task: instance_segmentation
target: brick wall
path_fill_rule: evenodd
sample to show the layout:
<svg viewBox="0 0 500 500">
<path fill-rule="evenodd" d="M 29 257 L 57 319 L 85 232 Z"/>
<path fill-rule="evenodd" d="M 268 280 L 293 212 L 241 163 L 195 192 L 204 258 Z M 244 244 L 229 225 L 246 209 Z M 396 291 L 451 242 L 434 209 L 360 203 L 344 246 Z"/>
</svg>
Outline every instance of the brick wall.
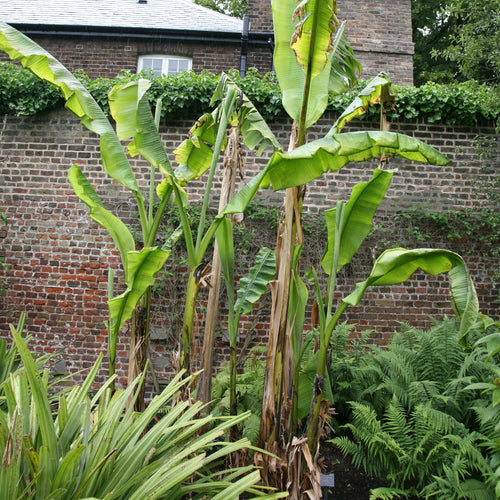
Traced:
<svg viewBox="0 0 500 500">
<path fill-rule="evenodd" d="M 108 78 L 113 78 L 122 70 L 128 70 L 135 73 L 137 69 L 138 57 L 147 54 L 163 54 L 176 56 L 191 57 L 194 71 L 199 72 L 206 70 L 216 73 L 225 72 L 232 68 L 239 68 L 241 47 L 240 43 L 195 42 L 183 41 L 169 41 L 162 39 L 155 39 L 147 40 L 127 38 L 56 36 L 33 35 L 31 38 L 50 53 L 71 71 L 82 69 L 93 79 L 101 77 Z M 9 60 L 5 53 L 0 53 L 0 60 Z"/>
<path fill-rule="evenodd" d="M 27 330 L 34 338 L 32 342 L 38 351 L 49 352 L 63 348 L 67 356 L 64 366 L 71 371 L 89 367 L 106 346 L 105 320 L 107 315 L 106 296 L 108 267 L 115 268 L 120 281 L 119 257 L 109 236 L 89 218 L 87 208 L 76 199 L 66 179 L 67 169 L 76 162 L 91 180 L 107 207 L 121 217 L 130 218 L 135 209 L 128 195 L 101 171 L 98 149 L 98 140 L 62 109 L 32 118 L 5 116 L 0 127 L 0 163 L 1 209 L 7 213 L 8 225 L 0 230 L 0 253 L 11 268 L 1 276 L 6 280 L 6 290 L 0 297 L 0 336 L 9 337 L 8 324 L 17 322 L 20 312 L 28 312 Z M 472 180 L 496 178 L 500 170 L 498 142 L 486 169 L 474 150 L 474 140 L 477 135 L 498 139 L 491 127 L 471 129 L 419 123 L 395 123 L 392 129 L 420 137 L 453 159 L 448 167 L 436 167 L 392 159 L 391 166 L 398 168 L 387 199 L 379 211 L 378 220 L 390 221 L 403 208 L 425 201 L 432 208 L 462 208 L 474 204 Z M 422 328 L 429 325 L 428 316 L 453 315 L 449 302 L 447 277 L 432 277 L 417 273 L 405 285 L 371 291 L 359 306 L 350 310 L 345 318 L 363 328 L 372 328 L 375 341 L 384 343 L 397 326 L 397 321 L 408 321 Z M 172 286 L 155 308 L 152 350 L 154 366 L 160 378 L 168 376 L 177 331 L 170 311 L 181 309 L 185 268 L 168 268 Z M 307 186 L 306 211 L 315 212 L 331 207 L 338 198 L 347 199 L 353 185 L 370 177 L 373 165 L 348 165 L 339 173 L 329 174 Z M 478 251 L 466 256 L 477 286 L 482 312 L 497 318 L 499 285 L 492 275 L 498 263 L 484 258 Z M 383 250 L 383 243 L 370 237 L 359 254 L 343 273 L 339 294 L 348 293 L 355 282 L 366 278 L 374 256 Z M 268 309 L 265 303 L 256 313 L 244 318 L 242 329 L 250 329 L 253 343 L 265 341 Z M 161 129 L 165 146 L 170 153 L 178 145 L 190 127 L 190 123 L 183 122 Z M 118 346 L 118 373 L 123 381 L 126 373 L 128 332 L 125 328 Z M 310 139 L 323 135 L 330 127 L 333 117 L 325 117 L 310 133 Z M 265 156 L 255 160 L 248 154 L 246 174 L 249 178 L 266 162 Z M 148 168 L 144 162 L 133 160 L 140 184 L 146 187 Z M 282 194 L 265 191 L 259 193 L 259 203 L 281 203 Z M 282 145 L 287 143 L 289 124 L 284 121 L 273 125 Z M 222 324 L 217 357 L 220 362 L 228 352 Z M 464 242 L 451 244 L 444 239 L 434 243 L 463 253 Z M 317 258 L 318 250 L 305 255 L 303 266 L 304 272 Z M 200 180 L 190 187 L 191 199 L 200 199 L 199 188 L 204 184 Z M 202 331 L 203 315 L 199 306 L 198 329 Z M 358 122 L 351 127 L 356 130 L 370 125 Z M 266 244 L 272 247 L 275 238 L 272 234 Z M 207 295 L 205 289 L 201 295 L 201 304 Z"/>
</svg>

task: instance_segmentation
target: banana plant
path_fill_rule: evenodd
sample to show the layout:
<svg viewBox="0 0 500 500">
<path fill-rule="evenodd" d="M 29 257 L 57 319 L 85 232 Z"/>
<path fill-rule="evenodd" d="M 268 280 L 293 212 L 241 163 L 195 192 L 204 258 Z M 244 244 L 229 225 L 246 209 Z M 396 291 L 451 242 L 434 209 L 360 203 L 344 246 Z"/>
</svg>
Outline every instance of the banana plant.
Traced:
<svg viewBox="0 0 500 500">
<path fill-rule="evenodd" d="M 393 100 L 390 79 L 384 73 L 372 80 L 337 119 L 325 137 L 306 143 L 307 129 L 324 113 L 329 93 L 350 83 L 359 67 L 348 44 L 343 36 L 343 26 L 336 17 L 336 1 L 307 0 L 298 4 L 292 0 L 273 0 L 272 6 L 275 34 L 274 64 L 283 95 L 283 105 L 294 122 L 289 151 L 275 151 L 265 171 L 265 181 L 271 184 L 274 190 L 286 189 L 283 219 L 278 240 L 277 259 L 280 263 L 273 289 L 272 307 L 261 423 L 261 445 L 279 454 L 286 464 L 294 427 L 298 412 L 296 403 L 302 335 L 297 326 L 302 324 L 302 308 L 297 307 L 306 297 L 295 266 L 302 242 L 300 223 L 304 185 L 328 172 L 335 172 L 349 163 L 379 158 L 382 164 L 392 155 L 410 160 L 446 166 L 448 161 L 442 154 L 414 138 L 388 131 L 384 110 Z M 320 342 L 312 410 L 307 426 L 308 444 L 313 455 L 317 452 L 318 436 L 317 430 L 319 407 L 323 398 L 323 379 L 328 341 L 338 320 L 349 303 L 343 302 L 335 312 L 332 303 L 338 266 L 348 262 L 369 231 L 373 214 L 384 196 L 393 172 L 377 170 L 370 182 L 356 187 L 349 203 L 340 202 L 328 218 L 335 219 L 334 236 L 329 236 L 329 249 L 323 263 L 330 275 L 325 304 L 316 285 L 320 315 Z M 437 269 L 457 276 L 456 283 L 465 281 L 466 286 L 453 285 L 454 291 L 467 292 L 458 301 L 460 314 L 468 318 L 473 317 L 476 309 L 473 288 L 464 269 L 456 259 L 447 254 L 447 263 Z M 369 106 L 381 103 L 381 130 L 344 133 L 345 124 L 366 113 Z M 287 483 L 287 466 L 272 469 L 273 464 L 266 464 L 267 478 L 282 486 Z M 428 254 L 420 263 L 436 259 L 437 254 Z M 292 494 L 299 498 L 299 486 L 291 488 Z M 463 320 L 465 332 L 469 320 Z M 369 279 L 368 284 L 374 284 L 376 279 Z M 387 276 L 396 276 L 391 270 Z"/>
<path fill-rule="evenodd" d="M 326 297 L 324 302 L 316 274 L 313 269 L 310 275 L 315 289 L 319 315 L 319 347 L 316 374 L 312 387 L 313 391 L 307 433 L 311 449 L 315 449 L 319 439 L 318 430 L 321 402 L 324 397 L 325 385 L 325 371 L 328 347 L 333 333 L 341 316 L 349 305 L 355 306 L 360 303 L 368 286 L 388 286 L 405 282 L 418 269 L 430 274 L 448 273 L 451 283 L 451 298 L 454 309 L 460 320 L 460 338 L 465 339 L 468 332 L 478 317 L 478 304 L 476 292 L 463 260 L 459 255 L 446 250 L 434 249 L 420 249 L 410 250 L 399 248 L 387 250 L 377 259 L 368 278 L 364 281 L 357 284 L 354 291 L 344 299 L 334 312 L 333 307 L 337 273 L 349 263 L 371 230 L 373 215 L 384 198 L 394 172 L 377 169 L 369 182 L 356 185 L 353 189 L 349 202 L 338 201 L 336 208 L 325 212 L 328 234 L 327 244 L 321 264 L 328 277 Z"/>
<path fill-rule="evenodd" d="M 368 107 L 378 103 L 390 94 L 390 80 L 383 74 L 373 79 L 337 120 L 325 137 L 306 144 L 306 131 L 322 114 L 326 107 L 329 90 L 343 88 L 352 81 L 359 67 L 344 36 L 343 26 L 336 18 L 336 1 L 308 1 L 297 4 L 292 0 L 274 0 L 272 4 L 276 43 L 274 62 L 278 79 L 283 92 L 283 105 L 295 122 L 296 137 L 289 151 L 275 151 L 266 170 L 266 181 L 272 184 L 274 190 L 287 189 L 284 205 L 283 223 L 279 240 L 281 244 L 277 256 L 280 266 L 276 279 L 276 293 L 274 297 L 261 425 L 261 442 L 272 448 L 279 439 L 279 427 L 285 420 L 289 428 L 295 424 L 289 422 L 290 416 L 283 413 L 282 409 L 293 408 L 294 378 L 291 373 L 297 372 L 295 365 L 299 349 L 290 347 L 292 343 L 293 317 L 288 312 L 290 301 L 292 277 L 297 283 L 293 257 L 301 241 L 300 215 L 305 184 L 328 172 L 338 171 L 348 163 L 395 155 L 411 160 L 441 165 L 447 164 L 447 159 L 437 151 L 414 138 L 385 131 L 342 132 L 347 122 L 366 113 Z"/>
<path fill-rule="evenodd" d="M 246 96 L 227 76 L 222 75 L 212 101 L 220 100 L 220 104 L 213 113 L 204 115 L 190 131 L 190 137 L 183 142 L 175 152 L 177 161 L 180 165 L 176 172 L 177 177 L 185 182 L 199 177 L 208 170 L 208 177 L 205 189 L 199 224 L 195 242 L 188 225 L 183 224 L 188 253 L 190 272 L 187 290 L 185 310 L 180 342 L 180 366 L 189 371 L 195 306 L 200 284 L 200 267 L 208 246 L 216 233 L 220 224 L 228 222 L 227 215 L 242 213 L 256 194 L 265 174 L 264 170 L 239 190 L 226 206 L 214 219 L 204 234 L 203 230 L 216 166 L 226 140 L 226 130 L 228 126 L 237 127 L 246 146 L 250 149 L 258 148 L 259 155 L 269 143 L 276 149 L 281 147 L 271 130 L 253 105 Z M 227 234 L 231 241 L 224 244 L 232 244 L 232 235 Z"/>
<path fill-rule="evenodd" d="M 142 241 L 135 241 L 129 228 L 119 219 L 107 210 L 96 192 L 76 164 L 69 170 L 69 180 L 76 194 L 90 209 L 90 216 L 108 230 L 120 253 L 124 270 L 126 290 L 118 297 L 109 292 L 108 348 L 110 360 L 110 376 L 115 372 L 116 344 L 118 335 L 125 322 L 130 319 L 139 328 L 133 335 L 129 374 L 137 374 L 143 371 L 147 357 L 150 293 L 157 272 L 162 268 L 170 254 L 170 247 L 182 231 L 188 252 L 189 274 L 183 328 L 180 337 L 180 365 L 188 370 L 194 312 L 199 283 L 201 262 L 219 224 L 226 214 L 242 212 L 256 193 L 263 176 L 254 179 L 237 194 L 232 203 L 213 222 L 204 235 L 203 229 L 216 165 L 226 140 L 225 133 L 228 125 L 239 125 L 246 145 L 250 148 L 260 147 L 259 153 L 268 144 L 279 147 L 276 139 L 248 98 L 223 74 L 212 102 L 221 102 L 214 111 L 201 117 L 191 131 L 190 136 L 175 152 L 179 167 L 174 171 L 162 144 L 158 129 L 158 120 L 153 117 L 146 93 L 150 85 L 149 81 L 142 79 L 115 87 L 109 95 L 110 112 L 116 123 L 116 133 L 105 115 L 83 85 L 52 56 L 32 41 L 5 23 L 0 22 L 0 48 L 38 76 L 59 88 L 66 99 L 66 107 L 80 118 L 83 125 L 99 135 L 102 162 L 105 172 L 130 191 L 135 199 L 142 230 Z M 194 239 L 188 217 L 187 196 L 182 186 L 209 170 L 198 233 Z M 181 226 L 163 246 L 156 246 L 157 231 L 166 206 L 172 198 L 179 210 Z M 131 156 L 140 155 L 151 164 L 148 206 L 147 210 L 144 196 L 140 190 L 132 168 L 120 141 L 130 140 L 126 152 Z M 154 189 L 154 180 L 156 170 L 164 176 L 163 182 Z M 159 198 L 158 210 L 152 213 L 154 191 Z"/>
</svg>

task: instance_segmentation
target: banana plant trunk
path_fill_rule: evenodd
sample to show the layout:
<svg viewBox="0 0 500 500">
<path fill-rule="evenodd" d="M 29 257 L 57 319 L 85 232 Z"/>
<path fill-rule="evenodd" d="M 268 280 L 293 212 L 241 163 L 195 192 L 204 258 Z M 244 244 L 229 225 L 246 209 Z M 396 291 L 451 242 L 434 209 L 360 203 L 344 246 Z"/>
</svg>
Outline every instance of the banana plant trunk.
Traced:
<svg viewBox="0 0 500 500">
<path fill-rule="evenodd" d="M 128 381 L 128 386 L 133 385 L 135 379 L 144 372 L 147 366 L 148 359 L 150 320 L 151 294 L 151 289 L 149 288 L 138 306 L 134 310 L 131 320 L 131 332 L 129 352 Z M 142 413 L 145 409 L 145 385 L 144 383 L 137 386 L 137 396 L 131 395 L 129 401 L 129 405 L 135 397 L 134 409 Z"/>
<path fill-rule="evenodd" d="M 179 369 L 186 371 L 186 375 L 190 375 L 191 359 L 191 349 L 193 337 L 193 333 L 194 319 L 196 307 L 196 302 L 200 285 L 201 265 L 191 271 L 188 279 L 188 283 L 186 293 L 185 309 L 184 312 L 183 325 L 179 341 Z"/>
<path fill-rule="evenodd" d="M 288 321 L 288 307 L 294 250 L 297 243 L 301 243 L 302 237 L 300 212 L 305 191 L 301 186 L 286 189 L 283 219 L 279 229 L 276 248 L 276 257 L 277 277 L 271 283 L 272 304 L 262 408 L 260 435 L 260 445 L 265 449 L 283 458 L 283 463 L 272 462 L 263 457 L 264 481 L 275 486 L 286 488 L 288 473 L 286 463 L 287 450 L 291 444 L 293 424 L 291 418 L 295 388 L 293 375 L 295 370 L 290 338 L 292 329 Z M 295 149 L 297 143 L 295 126 L 290 140 L 289 151 Z"/>
</svg>

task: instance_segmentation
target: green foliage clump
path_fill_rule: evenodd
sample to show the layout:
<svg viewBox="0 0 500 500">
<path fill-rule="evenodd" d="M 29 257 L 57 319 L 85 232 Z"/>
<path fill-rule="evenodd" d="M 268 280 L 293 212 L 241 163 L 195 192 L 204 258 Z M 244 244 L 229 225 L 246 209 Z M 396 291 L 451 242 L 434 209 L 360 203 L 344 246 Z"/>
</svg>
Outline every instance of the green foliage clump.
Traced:
<svg viewBox="0 0 500 500">
<path fill-rule="evenodd" d="M 402 330 L 394 336 L 388 350 L 375 348 L 375 354 L 362 358 L 355 368 L 355 385 L 349 380 L 352 392 L 351 414 L 343 427 L 349 434 L 332 440 L 346 454 L 352 455 L 355 466 L 362 466 L 367 472 L 389 480 L 390 487 L 372 491 L 372 498 L 399 498 L 411 495 L 424 496 L 428 493 L 437 498 L 473 498 L 471 491 L 477 491 L 481 498 L 494 498 L 494 465 L 492 460 L 497 426 L 500 422 L 500 414 L 491 412 L 490 396 L 481 392 L 484 382 L 496 379 L 498 368 L 498 355 L 493 355 L 480 343 L 468 351 L 458 344 L 456 320 L 446 319 L 427 331 L 421 331 L 402 324 Z M 479 323 L 471 336 L 477 340 L 483 338 L 484 329 Z"/>
<path fill-rule="evenodd" d="M 251 416 L 243 422 L 240 431 L 242 437 L 249 439 L 250 442 L 255 443 L 258 441 L 260 428 L 260 419 L 262 406 L 263 388 L 265 369 L 265 361 L 260 358 L 265 355 L 266 348 L 263 346 L 256 346 L 251 349 L 247 358 L 244 363 L 242 372 L 236 375 L 237 405 L 237 413 L 239 414 L 247 411 L 251 411 Z M 221 369 L 213 381 L 212 390 L 212 413 L 213 417 L 226 416 L 230 415 L 230 367 L 228 362 Z"/>
<path fill-rule="evenodd" d="M 248 0 L 194 0 L 194 4 L 195 3 L 208 8 L 216 11 L 222 13 L 235 17 L 242 18 L 244 14 L 248 13 Z"/>
<path fill-rule="evenodd" d="M 500 92 L 496 89 L 471 81 L 466 83 L 438 84 L 430 82 L 420 87 L 395 87 L 395 109 L 389 113 L 390 118 L 406 120 L 422 119 L 430 123 L 458 124 L 468 126 L 499 120 L 500 112 Z M 82 70 L 75 73 L 105 112 L 109 113 L 108 94 L 114 85 L 136 80 L 141 77 L 150 79 L 152 83 L 148 96 L 152 106 L 156 104 L 157 99 L 162 98 L 161 122 L 165 123 L 173 119 L 194 118 L 210 110 L 210 101 L 220 76 L 204 71 L 200 73 L 189 72 L 159 77 L 147 72 L 136 74 L 126 71 L 121 72 L 115 79 L 101 78 L 92 81 Z M 60 93 L 48 84 L 39 80 L 29 72 L 15 65 L 2 63 L 0 74 L 0 113 L 23 115 L 32 115 L 42 111 L 56 108 L 64 104 Z M 274 72 L 261 76 L 256 69 L 250 69 L 244 78 L 240 77 L 238 71 L 232 69 L 228 74 L 246 94 L 267 121 L 272 121 L 286 116 L 282 103 L 281 91 Z M 335 112 L 342 112 L 358 92 L 364 88 L 366 82 L 361 80 L 349 93 L 337 95 L 331 93 L 327 110 Z M 378 109 L 371 107 L 362 119 L 378 120 Z"/>
<path fill-rule="evenodd" d="M 17 65 L 6 63 L 0 63 L 0 114 L 12 114 L 20 116 L 30 116 L 42 111 L 53 109 L 64 106 L 64 100 L 59 90 L 47 82 L 43 81 L 30 72 Z"/>
<path fill-rule="evenodd" d="M 232 444 L 220 440 L 228 429 L 241 423 L 249 414 L 219 420 L 211 416 L 197 417 L 204 406 L 199 402 L 177 401 L 181 390 L 192 381 L 192 376 L 182 379 L 183 373 L 178 374 L 144 412 L 135 412 L 130 401 L 137 386 L 145 381 L 140 377 L 125 390 L 110 392 L 110 380 L 106 381 L 93 396 L 91 391 L 102 357 L 96 363 L 82 385 L 56 391 L 50 386 L 48 371 L 36 363 L 20 335 L 14 333 L 15 347 L 11 355 L 0 348 L 0 361 L 7 359 L 9 363 L 9 376 L 3 384 L 4 396 L 0 410 L 0 452 L 2 456 L 0 471 L 0 488 L 3 498 L 54 498 L 63 499 L 103 498 L 126 499 L 236 498 L 243 494 L 269 498 L 258 484 L 260 480 L 259 471 L 253 467 L 237 467 L 225 471 L 224 460 L 230 454 L 251 444 L 245 439 Z M 13 360 L 22 360 L 23 368 L 17 369 Z M 213 427 L 206 431 L 200 431 L 204 426 Z"/>
</svg>

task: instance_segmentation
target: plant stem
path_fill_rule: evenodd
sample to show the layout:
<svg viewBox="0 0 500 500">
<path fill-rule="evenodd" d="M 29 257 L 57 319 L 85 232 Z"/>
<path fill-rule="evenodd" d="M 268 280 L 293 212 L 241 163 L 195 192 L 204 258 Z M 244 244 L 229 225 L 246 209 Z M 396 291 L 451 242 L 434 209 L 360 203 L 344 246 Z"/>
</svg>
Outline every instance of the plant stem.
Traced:
<svg viewBox="0 0 500 500">
<path fill-rule="evenodd" d="M 186 294 L 186 298 L 182 331 L 180 336 L 179 355 L 179 369 L 185 369 L 187 374 L 189 374 L 190 366 L 190 359 L 193 329 L 194 316 L 197 296 L 199 289 L 199 280 L 197 274 L 198 268 L 195 268 L 190 272 Z"/>
</svg>

